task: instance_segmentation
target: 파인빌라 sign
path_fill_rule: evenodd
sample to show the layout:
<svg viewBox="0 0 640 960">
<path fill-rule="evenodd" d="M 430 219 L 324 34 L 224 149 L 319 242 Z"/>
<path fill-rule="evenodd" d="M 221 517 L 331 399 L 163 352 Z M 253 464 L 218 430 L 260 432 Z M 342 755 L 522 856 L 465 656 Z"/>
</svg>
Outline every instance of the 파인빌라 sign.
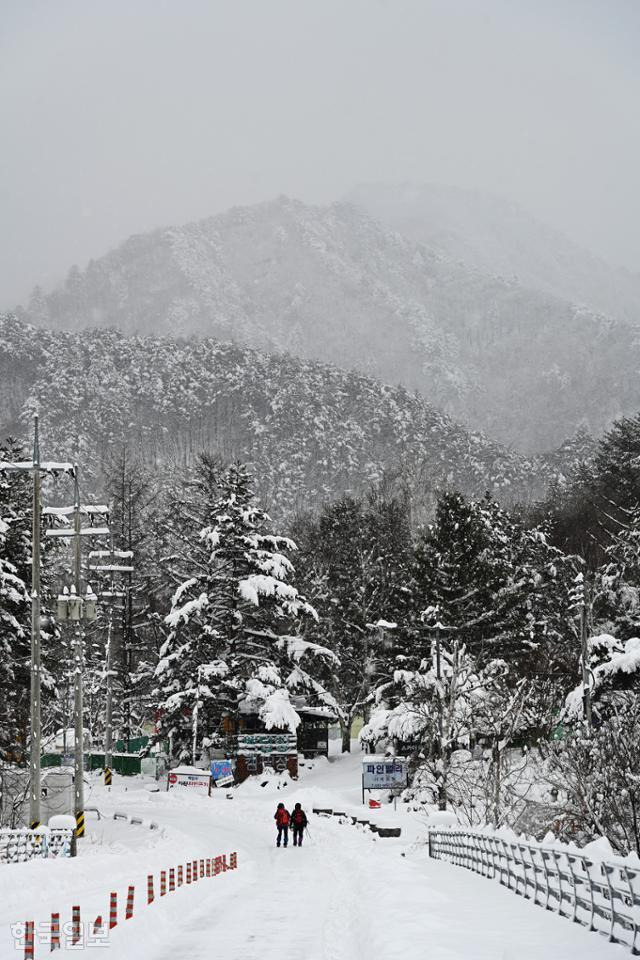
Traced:
<svg viewBox="0 0 640 960">
<path fill-rule="evenodd" d="M 397 790 L 406 787 L 408 778 L 408 766 L 406 758 L 398 757 L 378 757 L 372 756 L 363 760 L 362 773 L 362 780 L 363 802 L 364 802 L 364 790 Z"/>
</svg>

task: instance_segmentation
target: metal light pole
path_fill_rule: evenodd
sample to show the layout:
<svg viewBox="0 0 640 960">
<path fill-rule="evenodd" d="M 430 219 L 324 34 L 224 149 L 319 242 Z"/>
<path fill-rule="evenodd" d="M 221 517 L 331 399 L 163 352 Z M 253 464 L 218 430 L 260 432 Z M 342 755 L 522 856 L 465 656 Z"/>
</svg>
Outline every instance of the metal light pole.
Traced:
<svg viewBox="0 0 640 960">
<path fill-rule="evenodd" d="M 33 480 L 32 523 L 32 573 L 31 596 L 31 660 L 30 683 L 30 756 L 29 760 L 30 790 L 29 823 L 32 828 L 40 824 L 41 810 L 41 652 L 41 588 L 40 584 L 41 562 L 41 473 L 73 473 L 72 463 L 41 463 L 39 441 L 39 424 L 37 414 L 34 418 L 34 431 L 33 456 L 31 461 L 17 462 L 0 462 L 0 472 L 32 473 Z"/>
<path fill-rule="evenodd" d="M 34 427 L 33 472 L 32 537 L 32 574 L 31 647 L 30 712 L 30 824 L 32 828 L 40 824 L 41 814 L 40 806 L 41 798 L 41 704 L 40 698 L 41 686 L 41 638 L 40 631 L 41 609 L 41 587 L 40 583 L 41 563 L 41 488 L 38 420 L 36 416 Z"/>
<path fill-rule="evenodd" d="M 84 739 L 83 692 L 83 642 L 81 622 L 79 618 L 75 624 L 74 653 L 73 659 L 74 665 L 74 810 L 77 825 L 76 833 L 79 838 L 84 835 L 84 760 L 83 755 Z M 76 464 L 74 484 L 74 581 L 76 596 L 80 598 L 82 589 L 81 576 L 81 520 L 78 469 Z"/>
</svg>

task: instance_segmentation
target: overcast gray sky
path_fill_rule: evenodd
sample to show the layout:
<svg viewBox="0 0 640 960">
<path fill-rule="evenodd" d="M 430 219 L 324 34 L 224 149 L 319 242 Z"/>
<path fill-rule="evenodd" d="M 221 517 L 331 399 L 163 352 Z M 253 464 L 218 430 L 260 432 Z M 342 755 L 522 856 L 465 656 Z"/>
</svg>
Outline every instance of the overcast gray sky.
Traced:
<svg viewBox="0 0 640 960">
<path fill-rule="evenodd" d="M 640 0 L 41 0 L 0 0 L 0 308 L 22 301 L 36 282 L 52 288 L 74 262 L 82 265 L 135 232 L 205 216 L 234 204 L 255 202 L 285 193 L 310 201 L 331 201 L 362 180 L 434 181 L 504 194 L 612 262 L 640 270 Z"/>
</svg>

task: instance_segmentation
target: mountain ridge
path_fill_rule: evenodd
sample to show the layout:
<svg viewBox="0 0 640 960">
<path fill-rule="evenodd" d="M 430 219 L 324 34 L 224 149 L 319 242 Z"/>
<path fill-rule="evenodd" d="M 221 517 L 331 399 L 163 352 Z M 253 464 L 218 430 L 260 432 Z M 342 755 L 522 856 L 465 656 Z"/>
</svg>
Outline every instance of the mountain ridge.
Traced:
<svg viewBox="0 0 640 960">
<path fill-rule="evenodd" d="M 384 226 L 348 202 L 315 207 L 285 197 L 250 207 L 239 207 L 203 220 L 134 236 L 99 260 L 91 261 L 84 272 L 72 268 L 64 286 L 47 296 L 37 290 L 22 315 L 28 321 L 62 330 L 110 325 L 129 333 L 217 337 L 272 353 L 288 352 L 298 357 L 336 364 L 422 393 L 427 400 L 460 421 L 528 454 L 558 446 L 581 426 L 598 435 L 617 417 L 640 406 L 640 389 L 634 375 L 640 356 L 634 330 L 622 321 L 594 313 L 547 294 L 460 265 Z"/>
<path fill-rule="evenodd" d="M 228 461 L 239 459 L 248 463 L 255 475 L 258 492 L 265 506 L 279 516 L 314 509 L 344 493 L 363 494 L 371 484 L 392 483 L 410 497 L 417 518 L 428 516 L 439 490 L 453 487 L 476 497 L 488 492 L 512 503 L 539 497 L 553 474 L 543 461 L 527 460 L 479 434 L 472 434 L 407 389 L 386 385 L 358 373 L 284 355 L 267 355 L 229 342 L 127 336 L 116 330 L 94 329 L 80 338 L 73 332 L 47 331 L 8 315 L 0 318 L 0 435 L 29 435 L 31 413 L 40 412 L 43 442 L 48 458 L 81 459 L 84 474 L 99 478 L 110 458 L 124 444 L 149 468 L 168 475 L 190 467 L 203 449 Z"/>
</svg>

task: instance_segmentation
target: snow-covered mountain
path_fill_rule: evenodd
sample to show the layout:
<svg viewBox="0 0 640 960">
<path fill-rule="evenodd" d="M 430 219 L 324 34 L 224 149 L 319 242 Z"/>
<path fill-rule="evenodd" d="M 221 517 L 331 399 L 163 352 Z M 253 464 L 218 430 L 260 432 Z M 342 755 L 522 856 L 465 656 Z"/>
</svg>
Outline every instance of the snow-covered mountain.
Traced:
<svg viewBox="0 0 640 960">
<path fill-rule="evenodd" d="M 417 396 L 353 372 L 280 354 L 271 356 L 215 340 L 126 337 L 118 331 L 97 329 L 82 335 L 37 329 L 9 316 L 0 319 L 0 437 L 30 435 L 30 415 L 35 408 L 41 413 L 43 449 L 51 459 L 81 458 L 87 472 L 99 481 L 102 468 L 125 443 L 140 461 L 166 477 L 191 465 L 199 452 L 208 451 L 229 462 L 239 458 L 252 468 L 261 501 L 276 517 L 314 508 L 346 492 L 357 494 L 384 480 L 410 495 L 416 521 L 428 514 L 438 491 L 451 486 L 478 497 L 489 491 L 508 502 L 541 494 L 550 475 L 546 464 L 524 459 L 478 434 L 471 434 Z"/>
<path fill-rule="evenodd" d="M 346 198 L 388 226 L 453 261 L 460 261 L 485 273 L 513 279 L 525 286 L 575 303 L 640 326 L 640 274 L 611 266 L 562 234 L 539 221 L 517 204 L 503 198 L 453 187 L 431 184 L 418 185 L 377 183 L 358 185 Z"/>
<path fill-rule="evenodd" d="M 201 221 L 133 237 L 82 271 L 72 268 L 64 286 L 47 296 L 36 289 L 27 308 L 26 318 L 41 325 L 74 330 L 113 326 L 128 333 L 182 336 L 211 336 L 273 352 L 283 352 L 351 368 L 422 393 L 426 399 L 474 428 L 529 453 L 556 446 L 582 426 L 597 435 L 617 416 L 640 407 L 640 383 L 635 375 L 640 355 L 633 330 L 624 322 L 604 317 L 556 297 L 457 263 L 387 228 L 351 204 L 338 203 L 318 208 L 281 197 L 276 201 L 230 211 Z"/>
</svg>

